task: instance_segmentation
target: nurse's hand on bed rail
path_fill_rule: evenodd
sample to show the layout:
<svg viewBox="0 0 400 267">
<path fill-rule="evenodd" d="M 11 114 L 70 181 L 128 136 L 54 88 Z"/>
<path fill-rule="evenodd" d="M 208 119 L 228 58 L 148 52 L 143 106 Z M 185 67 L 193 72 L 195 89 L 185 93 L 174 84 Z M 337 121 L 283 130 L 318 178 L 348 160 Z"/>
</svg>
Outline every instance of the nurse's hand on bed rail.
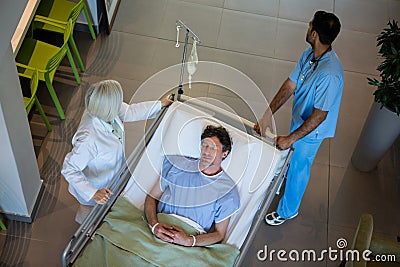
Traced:
<svg viewBox="0 0 400 267">
<path fill-rule="evenodd" d="M 162 107 L 166 107 L 172 104 L 173 102 L 174 101 L 170 100 L 170 95 L 167 96 L 160 100 L 160 101 L 162 105 Z"/>
<path fill-rule="evenodd" d="M 160 239 L 166 242 L 173 243 L 175 234 L 173 231 L 174 227 L 163 223 L 158 223 L 154 229 L 154 235 Z"/>
<path fill-rule="evenodd" d="M 113 193 L 112 191 L 106 188 L 102 188 L 102 189 L 97 190 L 93 198 L 97 204 L 104 204 L 110 199 L 110 195 L 114 194 Z"/>
</svg>

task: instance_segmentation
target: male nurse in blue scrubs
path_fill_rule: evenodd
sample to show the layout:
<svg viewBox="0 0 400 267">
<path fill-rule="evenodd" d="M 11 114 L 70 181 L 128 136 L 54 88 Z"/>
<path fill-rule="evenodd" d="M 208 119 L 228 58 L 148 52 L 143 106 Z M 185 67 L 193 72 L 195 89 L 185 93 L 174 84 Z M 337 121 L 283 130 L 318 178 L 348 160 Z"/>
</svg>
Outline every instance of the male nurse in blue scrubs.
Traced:
<svg viewBox="0 0 400 267">
<path fill-rule="evenodd" d="M 272 115 L 293 95 L 292 117 L 290 134 L 286 136 L 277 136 L 275 145 L 280 149 L 284 150 L 293 146 L 294 150 L 288 171 L 284 194 L 279 202 L 278 209 L 266 215 L 266 222 L 271 225 L 279 225 L 297 216 L 302 197 L 305 191 L 310 175 L 310 169 L 319 147 L 323 140 L 334 136 L 336 127 L 343 86 L 343 71 L 341 63 L 332 47 L 332 43 L 340 32 L 340 21 L 334 14 L 318 10 L 310 22 L 306 37 L 306 41 L 312 46 L 304 51 L 299 61 L 287 80 L 283 84 L 260 120 L 255 124 L 254 129 L 260 134 L 264 136 L 268 127 L 272 132 Z"/>
</svg>

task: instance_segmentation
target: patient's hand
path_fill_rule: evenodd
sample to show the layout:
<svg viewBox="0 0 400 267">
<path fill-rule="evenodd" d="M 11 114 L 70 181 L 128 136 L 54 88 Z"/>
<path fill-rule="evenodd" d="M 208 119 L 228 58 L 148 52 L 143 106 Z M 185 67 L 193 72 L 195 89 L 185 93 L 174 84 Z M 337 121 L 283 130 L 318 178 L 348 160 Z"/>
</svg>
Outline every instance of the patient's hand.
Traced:
<svg viewBox="0 0 400 267">
<path fill-rule="evenodd" d="M 160 223 L 155 227 L 154 232 L 155 236 L 162 240 L 166 242 L 172 243 L 174 241 L 174 237 L 175 233 L 173 230 L 174 229 L 173 227 L 163 223 Z"/>
<path fill-rule="evenodd" d="M 185 232 L 180 228 L 175 226 L 173 226 L 172 232 L 174 233 L 173 242 L 173 243 L 184 246 L 192 246 L 193 242 L 193 238 L 189 236 L 187 236 Z"/>
</svg>

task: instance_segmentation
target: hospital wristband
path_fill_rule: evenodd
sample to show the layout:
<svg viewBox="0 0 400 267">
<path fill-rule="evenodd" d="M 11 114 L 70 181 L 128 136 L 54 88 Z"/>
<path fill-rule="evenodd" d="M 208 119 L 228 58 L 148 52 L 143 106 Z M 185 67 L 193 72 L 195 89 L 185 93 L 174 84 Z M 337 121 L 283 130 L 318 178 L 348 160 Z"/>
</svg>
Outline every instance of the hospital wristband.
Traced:
<svg viewBox="0 0 400 267">
<path fill-rule="evenodd" d="M 157 225 L 159 225 L 158 221 L 157 223 L 156 223 L 151 227 L 151 231 L 153 235 L 155 235 L 154 231 Z"/>
<path fill-rule="evenodd" d="M 190 235 L 192 238 L 193 236 L 193 242 L 191 246 L 192 247 L 194 247 L 196 244 L 196 237 L 194 235 Z"/>
</svg>

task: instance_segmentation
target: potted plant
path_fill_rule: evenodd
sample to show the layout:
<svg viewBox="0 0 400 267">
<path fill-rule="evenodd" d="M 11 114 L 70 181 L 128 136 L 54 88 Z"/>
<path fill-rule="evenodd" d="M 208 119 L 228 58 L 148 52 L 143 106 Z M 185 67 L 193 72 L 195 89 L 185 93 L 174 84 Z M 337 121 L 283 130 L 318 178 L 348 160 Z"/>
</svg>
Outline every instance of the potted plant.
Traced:
<svg viewBox="0 0 400 267">
<path fill-rule="evenodd" d="M 377 69 L 380 73 L 380 81 L 374 78 L 367 78 L 369 84 L 377 88 L 374 93 L 375 99 L 365 123 L 356 147 L 352 157 L 352 162 L 355 167 L 362 171 L 369 171 L 373 170 L 400 134 L 400 29 L 397 22 L 393 20 L 387 24 L 389 27 L 383 30 L 379 35 L 377 39 L 377 46 L 381 46 L 378 52 L 381 56 L 383 60 Z"/>
</svg>

